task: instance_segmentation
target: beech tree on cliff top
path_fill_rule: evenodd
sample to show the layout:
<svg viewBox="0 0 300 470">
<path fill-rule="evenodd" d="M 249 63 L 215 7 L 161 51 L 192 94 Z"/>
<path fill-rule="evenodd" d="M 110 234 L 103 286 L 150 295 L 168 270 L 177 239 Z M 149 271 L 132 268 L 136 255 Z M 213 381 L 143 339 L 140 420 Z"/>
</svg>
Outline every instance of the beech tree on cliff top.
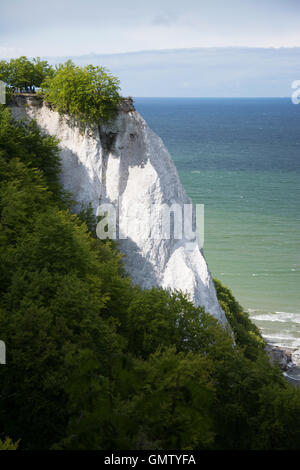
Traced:
<svg viewBox="0 0 300 470">
<path fill-rule="evenodd" d="M 109 73 L 107 69 L 90 65 L 83 67 L 76 66 L 72 61 L 68 61 L 58 67 L 53 77 L 47 77 L 42 85 L 42 92 L 45 100 L 55 108 L 60 113 L 66 113 L 84 122 L 91 123 L 96 123 L 108 121 L 116 116 L 117 107 L 121 100 L 119 92 L 120 88 L 118 79 Z"/>
</svg>

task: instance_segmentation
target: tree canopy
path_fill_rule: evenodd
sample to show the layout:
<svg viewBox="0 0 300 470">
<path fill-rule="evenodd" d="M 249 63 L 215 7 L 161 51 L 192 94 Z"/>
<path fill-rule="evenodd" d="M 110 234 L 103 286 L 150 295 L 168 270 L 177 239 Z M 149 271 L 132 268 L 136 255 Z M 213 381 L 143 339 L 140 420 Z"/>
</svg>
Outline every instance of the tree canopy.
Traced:
<svg viewBox="0 0 300 470">
<path fill-rule="evenodd" d="M 84 122 L 93 123 L 98 123 L 102 121 L 106 121 L 115 117 L 118 105 L 121 100 L 119 93 L 120 88 L 118 79 L 109 73 L 107 69 L 103 67 L 97 67 L 90 65 L 83 67 L 76 66 L 72 61 L 68 61 L 64 64 L 58 66 L 53 76 L 48 76 L 42 84 L 42 92 L 45 100 L 61 113 L 66 113 Z"/>
<path fill-rule="evenodd" d="M 33 86 L 40 87 L 43 81 L 54 73 L 54 69 L 49 65 L 47 61 L 42 60 L 38 57 L 31 60 L 24 56 L 8 61 L 0 61 L 0 79 L 10 86 L 19 89 L 32 89 Z"/>
</svg>

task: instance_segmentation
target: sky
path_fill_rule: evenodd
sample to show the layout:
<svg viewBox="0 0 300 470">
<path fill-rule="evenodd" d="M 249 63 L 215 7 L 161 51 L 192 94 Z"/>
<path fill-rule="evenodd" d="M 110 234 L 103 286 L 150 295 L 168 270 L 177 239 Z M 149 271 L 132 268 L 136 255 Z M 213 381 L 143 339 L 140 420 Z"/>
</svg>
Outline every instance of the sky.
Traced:
<svg viewBox="0 0 300 470">
<path fill-rule="evenodd" d="M 25 0 L 0 1 L 0 59 L 23 55 L 53 58 L 79 57 L 78 62 L 83 61 L 82 55 L 111 67 L 113 72 L 120 73 L 122 88 L 126 92 L 138 96 L 200 96 L 247 95 L 285 96 L 290 85 L 288 80 L 300 79 L 299 56 L 300 44 L 300 0 L 148 0 L 116 0 L 112 1 L 92 0 Z M 169 80 L 169 86 L 166 91 L 160 80 Z M 176 83 L 172 83 L 172 73 L 179 75 Z M 185 78 L 182 70 L 185 66 L 188 70 Z M 219 49 L 215 52 L 215 48 L 223 48 L 225 55 Z M 270 89 L 270 77 L 274 82 Z"/>
<path fill-rule="evenodd" d="M 123 94 L 136 97 L 290 97 L 292 92 L 291 86 L 294 80 L 300 79 L 300 48 L 202 48 L 157 50 L 132 53 L 72 56 L 72 60 L 79 65 L 86 65 L 90 63 L 107 67 L 114 75 L 118 76 L 121 82 Z M 67 57 L 49 58 L 50 62 L 55 63 L 63 62 L 69 58 Z"/>
</svg>

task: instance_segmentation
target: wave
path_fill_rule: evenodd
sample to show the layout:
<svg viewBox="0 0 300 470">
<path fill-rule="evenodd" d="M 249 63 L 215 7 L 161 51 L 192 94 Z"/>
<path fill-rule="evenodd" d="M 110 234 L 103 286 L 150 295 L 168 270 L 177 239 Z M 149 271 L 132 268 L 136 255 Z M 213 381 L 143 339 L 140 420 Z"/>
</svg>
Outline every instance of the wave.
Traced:
<svg viewBox="0 0 300 470">
<path fill-rule="evenodd" d="M 300 315 L 300 313 L 287 312 L 283 312 L 277 311 L 274 313 L 279 314 L 295 315 Z"/>
<path fill-rule="evenodd" d="M 300 381 L 300 376 L 299 371 L 297 375 L 297 373 L 291 373 L 283 372 L 284 376 L 292 380 L 299 381 Z"/>
<path fill-rule="evenodd" d="M 295 338 L 297 337 L 281 334 L 264 334 L 264 337 L 268 339 L 279 340 L 291 340 L 291 341 L 295 340 L 299 340 L 300 342 L 300 338 Z"/>
<path fill-rule="evenodd" d="M 300 347 L 300 337 L 278 334 L 266 334 L 262 333 L 263 337 L 267 342 L 272 344 L 275 346 L 282 347 L 280 348 L 290 347 L 294 349 L 299 349 Z"/>
<path fill-rule="evenodd" d="M 276 312 L 274 313 L 262 314 L 250 315 L 252 320 L 261 321 L 277 322 L 281 323 L 285 323 L 289 322 L 291 323 L 300 324 L 300 313 L 284 312 Z"/>
<path fill-rule="evenodd" d="M 247 308 L 247 312 L 250 314 L 256 312 L 258 312 L 258 310 L 256 309 Z"/>
</svg>

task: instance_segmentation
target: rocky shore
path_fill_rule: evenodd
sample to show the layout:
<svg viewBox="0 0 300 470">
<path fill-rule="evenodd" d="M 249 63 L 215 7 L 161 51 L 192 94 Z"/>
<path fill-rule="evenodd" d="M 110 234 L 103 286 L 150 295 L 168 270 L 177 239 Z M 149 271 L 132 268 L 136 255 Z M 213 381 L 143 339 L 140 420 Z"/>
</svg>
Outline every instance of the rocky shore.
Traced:
<svg viewBox="0 0 300 470">
<path fill-rule="evenodd" d="M 268 343 L 265 348 L 268 355 L 272 364 L 278 362 L 287 380 L 297 386 L 300 384 L 300 350 L 291 348 L 282 348 L 269 343 Z"/>
<path fill-rule="evenodd" d="M 273 365 L 273 363 L 278 362 L 282 370 L 285 371 L 291 366 L 293 362 L 292 359 L 293 350 L 288 348 L 281 348 L 272 344 L 268 343 L 266 346 L 266 351 L 270 358 L 270 361 Z"/>
</svg>

